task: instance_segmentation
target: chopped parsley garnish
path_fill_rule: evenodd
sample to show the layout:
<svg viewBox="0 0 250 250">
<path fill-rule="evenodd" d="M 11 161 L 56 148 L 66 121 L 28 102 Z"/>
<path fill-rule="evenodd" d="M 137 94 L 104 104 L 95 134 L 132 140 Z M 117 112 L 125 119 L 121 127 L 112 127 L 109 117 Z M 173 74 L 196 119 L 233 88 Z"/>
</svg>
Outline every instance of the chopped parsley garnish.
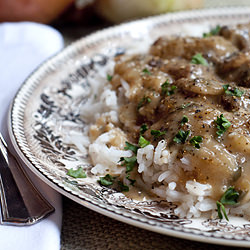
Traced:
<svg viewBox="0 0 250 250">
<path fill-rule="evenodd" d="M 112 80 L 113 76 L 112 76 L 108 74 L 107 75 L 107 80 L 110 81 Z"/>
<path fill-rule="evenodd" d="M 151 102 L 151 99 L 148 97 L 143 97 L 139 102 L 137 106 L 137 110 L 138 110 L 143 106 Z"/>
<path fill-rule="evenodd" d="M 189 129 L 188 131 L 179 130 L 175 137 L 173 139 L 174 142 L 179 143 L 185 143 L 185 142 L 187 139 L 190 133 Z"/>
<path fill-rule="evenodd" d="M 222 219 L 224 214 L 225 219 L 228 221 L 228 218 L 225 209 L 224 205 L 233 205 L 237 204 L 239 196 L 239 192 L 238 192 L 233 188 L 235 187 L 229 187 L 226 191 L 222 196 L 220 200 L 216 202 L 217 206 L 218 213 L 218 217 L 221 219 Z M 223 212 L 223 215 L 222 214 Z"/>
<path fill-rule="evenodd" d="M 128 192 L 129 191 L 129 187 L 128 186 L 123 184 L 123 182 L 119 181 L 118 182 L 119 190 L 122 192 Z"/>
<path fill-rule="evenodd" d="M 150 142 L 144 138 L 144 137 L 140 135 L 138 143 L 141 148 L 143 148 L 150 144 Z"/>
<path fill-rule="evenodd" d="M 156 139 L 166 134 L 166 131 L 155 130 L 151 130 L 151 135 L 153 135 L 155 139 Z"/>
<path fill-rule="evenodd" d="M 148 128 L 147 124 L 143 124 L 140 128 L 140 134 L 144 134 L 148 129 Z"/>
<path fill-rule="evenodd" d="M 170 85 L 169 81 L 167 79 L 161 86 L 162 94 L 165 95 L 169 96 L 174 94 L 174 90 L 175 91 L 177 87 L 174 85 Z"/>
<path fill-rule="evenodd" d="M 214 121 L 216 122 L 218 131 L 215 133 L 219 136 L 221 136 L 231 125 L 231 123 L 225 118 L 223 114 L 221 114 L 219 118 L 217 115 L 217 120 Z"/>
<path fill-rule="evenodd" d="M 85 178 L 87 177 L 85 172 L 84 172 L 82 167 L 80 167 L 76 170 L 73 170 L 73 168 L 69 169 L 67 173 L 67 175 L 68 175 L 74 178 Z"/>
<path fill-rule="evenodd" d="M 218 25 L 216 27 L 210 30 L 211 31 L 207 33 L 203 33 L 203 36 L 204 38 L 216 35 L 218 35 L 221 29 L 221 27 L 222 26 Z"/>
<path fill-rule="evenodd" d="M 145 68 L 141 71 L 144 73 L 148 75 L 151 75 L 151 72 L 146 68 Z"/>
<path fill-rule="evenodd" d="M 121 161 L 121 166 L 127 167 L 126 168 L 126 172 L 127 174 L 126 179 L 130 181 L 130 185 L 135 185 L 133 184 L 137 181 L 135 180 L 130 178 L 130 172 L 133 171 L 133 170 L 137 163 L 137 152 L 139 148 L 143 148 L 150 144 L 150 142 L 145 139 L 141 134 L 145 132 L 148 128 L 146 124 L 145 124 L 141 126 L 140 135 L 138 142 L 138 146 L 132 144 L 128 142 L 124 142 L 126 143 L 125 150 L 131 150 L 134 154 L 133 156 L 129 157 L 121 157 L 119 161 L 120 163 Z M 129 187 L 128 186 L 123 184 L 123 182 L 119 181 L 118 180 L 115 184 L 118 184 L 118 190 L 123 192 L 125 191 L 129 191 Z M 110 177 L 112 176 L 107 175 L 109 176 L 101 177 L 99 182 L 101 183 L 101 181 L 106 183 L 108 180 L 109 184 L 105 186 L 108 186 L 113 184 L 113 180 L 111 179 L 110 181 Z M 104 185 L 106 184 L 101 184 Z"/>
<path fill-rule="evenodd" d="M 129 173 L 126 177 L 126 179 L 128 179 L 129 180 L 131 185 L 134 186 L 134 185 L 136 181 L 137 180 L 131 179 L 130 180 L 130 175 Z"/>
<path fill-rule="evenodd" d="M 186 104 L 182 104 L 180 108 L 183 109 L 184 109 L 190 106 L 191 104 L 192 103 L 188 103 Z"/>
<path fill-rule="evenodd" d="M 138 147 L 137 146 L 130 143 L 126 141 L 125 144 L 127 145 L 123 148 L 126 150 L 130 150 L 134 153 L 137 154 Z"/>
<path fill-rule="evenodd" d="M 116 177 L 112 177 L 112 176 L 108 174 L 104 177 L 100 177 L 99 181 L 98 181 L 101 185 L 105 186 L 109 186 L 113 185 L 115 178 Z"/>
<path fill-rule="evenodd" d="M 235 187 L 229 187 L 223 195 L 220 200 L 221 203 L 225 205 L 233 205 L 237 204 L 238 199 L 239 197 L 239 193 L 233 188 Z"/>
<path fill-rule="evenodd" d="M 227 85 L 223 85 L 224 91 L 225 89 L 225 94 L 228 95 L 232 96 L 241 97 L 244 93 L 244 91 L 242 91 L 237 88 L 232 88 L 228 83 Z"/>
<path fill-rule="evenodd" d="M 199 149 L 200 147 L 200 143 L 202 142 L 203 138 L 200 136 L 195 136 L 191 138 L 190 141 L 190 142 L 195 148 Z"/>
<path fill-rule="evenodd" d="M 196 64 L 201 64 L 207 66 L 208 66 L 208 64 L 207 60 L 203 57 L 201 53 L 198 53 L 192 57 L 191 62 L 191 63 Z"/>
<path fill-rule="evenodd" d="M 182 126 L 186 123 L 188 122 L 188 117 L 184 115 L 181 121 L 181 126 Z"/>
<path fill-rule="evenodd" d="M 131 172 L 136 164 L 137 160 L 136 156 L 131 156 L 133 157 L 121 157 L 120 160 L 122 163 L 121 165 L 126 167 L 126 173 Z"/>
</svg>

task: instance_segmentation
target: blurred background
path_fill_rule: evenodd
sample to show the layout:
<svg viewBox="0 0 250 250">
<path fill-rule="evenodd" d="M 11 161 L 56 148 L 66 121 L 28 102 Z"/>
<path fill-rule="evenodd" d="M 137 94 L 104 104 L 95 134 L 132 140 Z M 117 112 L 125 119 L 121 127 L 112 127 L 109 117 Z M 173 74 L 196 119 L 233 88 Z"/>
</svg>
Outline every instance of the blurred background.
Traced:
<svg viewBox="0 0 250 250">
<path fill-rule="evenodd" d="M 135 19 L 153 15 L 176 11 L 205 8 L 242 5 L 250 5 L 250 0 L 164 0 L 0 0 L 0 22 L 13 21 L 31 21 L 48 24 L 54 27 L 62 33 L 67 44 L 89 33 L 94 30 L 100 29 L 111 25 Z"/>
</svg>

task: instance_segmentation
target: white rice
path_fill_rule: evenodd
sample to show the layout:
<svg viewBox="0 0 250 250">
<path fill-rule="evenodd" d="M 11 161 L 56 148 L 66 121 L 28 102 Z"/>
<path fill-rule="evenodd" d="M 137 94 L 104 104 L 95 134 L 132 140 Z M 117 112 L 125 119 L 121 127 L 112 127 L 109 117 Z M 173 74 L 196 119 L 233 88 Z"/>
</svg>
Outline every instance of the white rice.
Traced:
<svg viewBox="0 0 250 250">
<path fill-rule="evenodd" d="M 155 150 L 154 159 L 154 163 L 159 165 L 163 164 L 167 164 L 168 163 L 170 158 L 170 154 L 168 150 L 165 150 L 166 145 L 166 141 L 165 140 L 161 140 L 158 144 Z"/>
<path fill-rule="evenodd" d="M 152 175 L 152 171 L 146 169 L 148 168 L 152 165 L 153 161 L 154 147 L 153 145 L 149 145 L 143 148 L 138 149 L 137 154 L 137 161 L 139 165 L 138 168 L 138 172 L 141 173 L 147 171 L 149 172 L 151 177 Z"/>
<path fill-rule="evenodd" d="M 91 158 L 94 165 L 94 166 L 91 171 L 94 174 L 102 174 L 105 172 L 101 170 L 100 171 L 100 166 L 104 166 L 102 167 L 108 172 L 112 174 L 121 174 L 124 168 L 118 165 L 118 163 L 121 157 L 131 157 L 133 153 L 129 150 L 121 150 L 112 146 L 110 148 L 107 144 L 113 139 L 115 135 L 113 131 L 112 130 L 110 131 L 105 133 L 99 136 L 89 147 L 89 154 Z"/>
<path fill-rule="evenodd" d="M 198 217 L 203 213 L 210 212 L 210 216 L 215 216 L 216 202 L 211 199 L 212 187 L 208 184 L 204 184 L 191 180 L 187 181 L 184 185 L 180 181 L 181 174 L 193 170 L 187 158 L 181 158 L 178 164 L 172 160 L 176 158 L 177 152 L 169 152 L 167 149 L 167 141 L 161 139 L 155 148 L 152 144 L 138 150 L 137 155 L 138 171 L 140 178 L 136 179 L 137 186 L 142 186 L 148 191 L 169 202 L 178 203 L 178 207 L 173 211 L 177 216 L 190 218 L 193 217 Z M 126 81 L 122 80 L 118 95 L 112 89 L 106 79 L 107 71 L 111 76 L 113 73 L 114 61 L 104 67 L 100 67 L 99 74 L 92 75 L 88 80 L 91 86 L 88 100 L 81 108 L 81 112 L 83 119 L 94 125 L 97 119 L 101 117 L 106 121 L 110 123 L 110 130 L 100 135 L 89 145 L 88 152 L 93 164 L 92 173 L 97 176 L 103 176 L 108 173 L 120 176 L 125 185 L 130 185 L 129 181 L 125 177 L 125 168 L 119 163 L 120 157 L 130 157 L 134 154 L 129 150 L 124 150 L 124 145 L 121 147 L 110 146 L 112 139 L 116 136 L 115 133 L 119 121 L 118 116 L 118 106 L 123 103 L 124 96 L 128 99 L 130 92 L 129 86 Z M 85 151 L 80 144 L 85 145 L 89 143 L 88 134 L 85 138 L 78 142 L 73 135 L 71 140 L 81 151 Z M 247 204 L 238 208 L 231 209 L 232 214 L 242 214 L 250 210 L 250 205 Z"/>
</svg>

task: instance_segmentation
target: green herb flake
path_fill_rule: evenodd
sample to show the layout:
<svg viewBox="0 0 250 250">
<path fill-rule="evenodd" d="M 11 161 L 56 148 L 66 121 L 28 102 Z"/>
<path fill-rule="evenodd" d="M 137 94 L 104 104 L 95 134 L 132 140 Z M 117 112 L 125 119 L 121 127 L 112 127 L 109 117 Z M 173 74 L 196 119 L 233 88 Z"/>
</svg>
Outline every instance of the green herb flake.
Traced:
<svg viewBox="0 0 250 250">
<path fill-rule="evenodd" d="M 85 172 L 84 172 L 82 167 L 80 167 L 76 170 L 75 170 L 72 168 L 68 170 L 67 175 L 68 175 L 74 178 L 85 178 L 87 177 Z"/>
<path fill-rule="evenodd" d="M 144 74 L 151 75 L 151 72 L 146 68 L 145 67 L 142 71 Z"/>
<path fill-rule="evenodd" d="M 137 163 L 137 159 L 136 156 L 131 156 L 133 157 L 122 157 L 120 158 L 120 162 L 122 162 L 122 164 L 121 165 L 126 167 L 126 173 L 131 172 L 136 164 Z"/>
<path fill-rule="evenodd" d="M 113 76 L 112 76 L 108 74 L 107 75 L 107 80 L 110 81 L 112 80 Z"/>
<path fill-rule="evenodd" d="M 151 99 L 148 97 L 143 97 L 139 102 L 137 106 L 137 110 L 138 110 L 143 106 L 151 102 Z"/>
<path fill-rule="evenodd" d="M 219 130 L 215 133 L 219 136 L 221 136 L 231 125 L 231 123 L 225 118 L 223 114 L 221 114 L 219 118 L 217 115 L 217 120 L 215 120 L 215 123 L 217 124 L 217 128 Z"/>
<path fill-rule="evenodd" d="M 225 219 L 228 221 L 229 221 L 228 217 L 226 213 L 225 206 L 220 202 L 218 201 L 216 202 L 218 214 L 219 219 L 223 219 L 223 216 L 224 215 Z M 222 215 L 222 212 L 224 214 Z"/>
<path fill-rule="evenodd" d="M 234 189 L 234 187 L 229 187 L 222 196 L 220 200 L 216 202 L 217 206 L 218 213 L 218 217 L 221 219 L 223 218 L 222 213 L 227 221 L 229 220 L 226 213 L 225 206 L 223 205 L 236 205 L 238 201 L 239 196 L 239 192 Z"/>
<path fill-rule="evenodd" d="M 203 36 L 204 38 L 216 35 L 218 35 L 221 29 L 221 27 L 222 26 L 218 25 L 216 27 L 210 30 L 211 31 L 207 33 L 203 33 Z"/>
<path fill-rule="evenodd" d="M 148 128 L 147 124 L 143 124 L 140 128 L 140 133 L 141 135 L 145 133 L 148 129 Z"/>
<path fill-rule="evenodd" d="M 196 64 L 200 64 L 206 66 L 208 66 L 209 65 L 207 61 L 202 55 L 201 53 L 198 53 L 192 57 L 191 62 L 191 63 Z"/>
<path fill-rule="evenodd" d="M 232 88 L 228 83 L 227 85 L 223 85 L 223 89 L 225 90 L 225 94 L 228 95 L 232 96 L 241 97 L 244 93 L 244 91 L 242 91 L 237 88 Z"/>
<path fill-rule="evenodd" d="M 110 176 L 112 175 L 107 174 L 106 176 L 102 177 L 101 176 L 98 182 L 103 186 L 109 186 L 113 185 L 115 178 L 115 177 Z"/>
<path fill-rule="evenodd" d="M 150 142 L 144 138 L 144 137 L 140 135 L 138 143 L 141 148 L 143 148 L 150 144 Z"/>
<path fill-rule="evenodd" d="M 126 141 L 125 144 L 127 145 L 123 148 L 126 150 L 130 150 L 134 153 L 137 154 L 138 147 L 137 146 L 130 143 Z"/>
<path fill-rule="evenodd" d="M 196 148 L 199 149 L 200 148 L 200 144 L 203 140 L 204 139 L 200 136 L 195 136 L 190 139 L 190 143 Z"/>
<path fill-rule="evenodd" d="M 183 109 L 184 109 L 190 106 L 191 104 L 192 103 L 188 103 L 186 104 L 182 104 L 180 108 Z"/>
<path fill-rule="evenodd" d="M 153 135 L 155 139 L 156 139 L 166 134 L 166 131 L 155 130 L 151 130 L 151 135 Z"/>
<path fill-rule="evenodd" d="M 134 185 L 136 181 L 137 180 L 131 179 L 130 180 L 130 175 L 129 173 L 126 177 L 126 180 L 127 178 L 130 182 L 130 185 L 134 186 Z"/>
<path fill-rule="evenodd" d="M 187 139 L 190 133 L 189 129 L 188 131 L 179 130 L 175 137 L 174 136 L 173 141 L 179 144 L 180 143 L 185 143 L 185 142 Z"/>
<path fill-rule="evenodd" d="M 169 96 L 174 94 L 174 91 L 178 88 L 174 85 L 170 85 L 169 81 L 167 79 L 161 86 L 162 94 L 165 95 Z"/>
<path fill-rule="evenodd" d="M 222 196 L 220 200 L 221 203 L 225 205 L 233 205 L 237 204 L 237 203 L 239 196 L 239 192 L 238 192 L 233 188 L 235 187 L 229 187 L 226 191 Z"/>
<path fill-rule="evenodd" d="M 123 184 L 123 182 L 119 181 L 118 182 L 119 190 L 122 192 L 128 192 L 129 191 L 129 187 L 128 186 Z"/>
<path fill-rule="evenodd" d="M 181 126 L 182 126 L 186 123 L 188 122 L 188 117 L 184 115 L 181 121 Z"/>
</svg>

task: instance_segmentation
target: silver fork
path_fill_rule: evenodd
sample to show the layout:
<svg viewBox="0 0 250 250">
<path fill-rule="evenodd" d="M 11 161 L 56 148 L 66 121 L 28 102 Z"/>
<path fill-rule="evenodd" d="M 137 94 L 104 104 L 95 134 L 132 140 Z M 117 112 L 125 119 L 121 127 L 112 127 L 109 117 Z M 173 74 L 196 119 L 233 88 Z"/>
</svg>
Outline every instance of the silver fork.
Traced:
<svg viewBox="0 0 250 250">
<path fill-rule="evenodd" d="M 46 200 L 36 188 L 31 181 L 19 162 L 9 150 L 5 141 L 0 132 L 0 192 L 1 214 L 0 223 L 10 225 L 31 225 L 37 222 L 54 211 L 54 207 Z"/>
</svg>

